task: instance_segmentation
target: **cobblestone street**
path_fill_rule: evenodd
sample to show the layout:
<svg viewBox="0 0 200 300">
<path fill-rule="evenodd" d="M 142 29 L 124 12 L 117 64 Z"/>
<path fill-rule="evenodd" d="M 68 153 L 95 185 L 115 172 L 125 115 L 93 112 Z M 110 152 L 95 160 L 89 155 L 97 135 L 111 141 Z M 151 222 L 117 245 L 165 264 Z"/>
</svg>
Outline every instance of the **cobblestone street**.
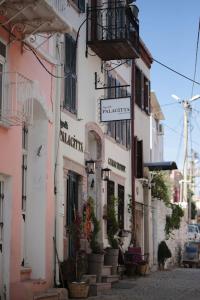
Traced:
<svg viewBox="0 0 200 300">
<path fill-rule="evenodd" d="M 112 290 L 112 295 L 103 295 L 105 296 L 100 298 L 107 300 L 112 298 L 114 300 L 130 300 L 173 300 L 171 299 L 180 300 L 200 300 L 200 269 L 186 269 L 182 268 L 168 271 L 158 272 L 152 273 L 145 277 L 141 277 L 134 279 L 126 279 L 115 285 L 115 286 Z"/>
</svg>

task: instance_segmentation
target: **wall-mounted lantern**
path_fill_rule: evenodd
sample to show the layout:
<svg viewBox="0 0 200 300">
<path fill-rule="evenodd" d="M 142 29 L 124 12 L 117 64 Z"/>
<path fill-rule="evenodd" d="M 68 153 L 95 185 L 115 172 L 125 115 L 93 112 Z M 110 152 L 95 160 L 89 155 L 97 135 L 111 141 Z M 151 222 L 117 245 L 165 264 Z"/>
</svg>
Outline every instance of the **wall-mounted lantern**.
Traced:
<svg viewBox="0 0 200 300">
<path fill-rule="evenodd" d="M 94 174 L 95 172 L 95 161 L 91 159 L 92 160 L 85 161 L 86 170 L 87 174 Z"/>
<path fill-rule="evenodd" d="M 107 181 L 111 180 L 110 179 L 111 171 L 111 169 L 109 169 L 108 167 L 101 170 L 101 176 L 102 180 Z"/>
</svg>

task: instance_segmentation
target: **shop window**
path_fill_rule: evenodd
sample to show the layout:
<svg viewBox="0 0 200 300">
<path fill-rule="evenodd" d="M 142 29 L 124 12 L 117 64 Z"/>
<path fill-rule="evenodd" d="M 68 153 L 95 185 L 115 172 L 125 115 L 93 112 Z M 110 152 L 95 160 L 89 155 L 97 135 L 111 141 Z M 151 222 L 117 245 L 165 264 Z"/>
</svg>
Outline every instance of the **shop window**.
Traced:
<svg viewBox="0 0 200 300">
<path fill-rule="evenodd" d="M 74 39 L 68 34 L 66 34 L 65 37 L 65 67 L 64 65 L 65 73 L 64 71 L 65 76 L 64 85 L 65 89 L 64 102 L 64 107 L 68 110 L 73 113 L 76 113 L 76 43 Z"/>
<path fill-rule="evenodd" d="M 124 229 L 124 186 L 120 185 L 118 185 L 118 219 L 119 227 L 120 229 Z"/>
</svg>

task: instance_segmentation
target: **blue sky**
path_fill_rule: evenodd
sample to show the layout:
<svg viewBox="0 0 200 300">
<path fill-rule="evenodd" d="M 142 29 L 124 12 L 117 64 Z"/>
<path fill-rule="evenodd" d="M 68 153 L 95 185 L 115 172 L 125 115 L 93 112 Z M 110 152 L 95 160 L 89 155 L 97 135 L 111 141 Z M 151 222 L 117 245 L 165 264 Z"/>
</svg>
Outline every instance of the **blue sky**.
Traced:
<svg viewBox="0 0 200 300">
<path fill-rule="evenodd" d="M 183 0 L 170 0 L 166 1 L 162 0 L 137 0 L 136 3 L 139 8 L 140 32 L 141 37 L 150 51 L 153 57 L 159 61 L 173 68 L 189 77 L 193 78 L 198 29 L 200 14 L 200 0 L 193 0 L 189 1 Z M 171 95 L 176 94 L 182 99 L 187 99 L 191 97 L 192 87 L 192 83 L 186 79 L 182 78 L 154 62 L 151 71 L 151 87 L 156 93 L 165 116 L 165 143 L 164 156 L 165 160 L 176 160 L 180 168 L 182 167 L 183 147 L 183 139 L 181 135 L 183 131 L 183 110 L 180 104 L 176 104 Z M 193 111 L 192 116 L 192 137 L 188 145 L 200 154 L 200 113 Z M 197 68 L 196 81 L 200 81 L 200 44 L 199 51 Z M 200 94 L 200 86 L 195 85 L 193 95 Z M 194 103 L 194 108 L 200 112 L 200 100 Z M 165 104 L 175 103 L 175 104 L 165 106 Z"/>
</svg>

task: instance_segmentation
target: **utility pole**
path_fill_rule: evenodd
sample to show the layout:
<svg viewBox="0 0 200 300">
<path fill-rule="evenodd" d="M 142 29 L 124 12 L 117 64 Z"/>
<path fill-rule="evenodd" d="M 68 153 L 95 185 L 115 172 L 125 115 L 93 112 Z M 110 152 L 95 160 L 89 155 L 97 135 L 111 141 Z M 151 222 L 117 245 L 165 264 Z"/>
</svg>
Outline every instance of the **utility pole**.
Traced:
<svg viewBox="0 0 200 300">
<path fill-rule="evenodd" d="M 189 117 L 188 119 L 189 114 L 192 110 L 191 102 L 196 100 L 200 98 L 200 95 L 193 96 L 191 99 L 185 100 L 181 100 L 178 96 L 174 95 L 171 96 L 180 103 L 182 104 L 184 111 L 184 151 L 183 170 L 183 191 L 182 193 L 184 205 L 187 207 L 188 206 L 185 213 L 186 221 L 187 219 L 189 224 L 191 220 L 191 202 L 189 198 L 188 197 L 188 183 L 190 182 L 188 176 L 188 135 L 189 121 Z"/>
<path fill-rule="evenodd" d="M 187 204 L 188 200 L 188 133 L 189 121 L 188 117 L 189 113 L 191 110 L 191 106 L 189 102 L 184 100 L 182 103 L 184 110 L 184 152 L 183 171 L 183 200 L 184 204 Z M 190 209 L 190 203 L 188 203 L 188 210 L 186 210 L 186 219 L 188 219 L 188 223 L 190 223 L 190 218 L 191 214 Z"/>
</svg>

